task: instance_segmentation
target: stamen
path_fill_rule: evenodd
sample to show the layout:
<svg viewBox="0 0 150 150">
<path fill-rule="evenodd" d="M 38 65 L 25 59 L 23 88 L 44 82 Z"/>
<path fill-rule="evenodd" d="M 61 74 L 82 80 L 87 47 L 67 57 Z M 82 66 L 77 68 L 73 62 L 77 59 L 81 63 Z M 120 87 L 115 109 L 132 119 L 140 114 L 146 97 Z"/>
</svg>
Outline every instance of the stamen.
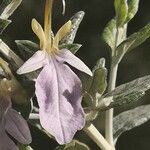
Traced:
<svg viewBox="0 0 150 150">
<path fill-rule="evenodd" d="M 37 35 L 40 41 L 40 47 L 41 49 L 45 49 L 46 47 L 46 40 L 44 32 L 41 25 L 35 20 L 37 19 L 32 19 L 32 28 L 33 32 Z"/>
<path fill-rule="evenodd" d="M 70 32 L 72 25 L 71 21 L 70 20 L 62 26 L 57 33 L 54 39 L 53 43 L 53 47 L 58 48 L 59 42 L 61 39 L 62 41 L 62 37 L 63 39 L 67 34 L 68 33 Z"/>
<path fill-rule="evenodd" d="M 51 43 L 51 38 L 50 34 L 52 30 L 51 31 L 51 26 L 52 12 L 52 8 L 53 0 L 46 0 L 45 7 L 45 15 L 44 26 L 44 30 L 46 38 L 49 42 L 50 45 Z"/>
</svg>

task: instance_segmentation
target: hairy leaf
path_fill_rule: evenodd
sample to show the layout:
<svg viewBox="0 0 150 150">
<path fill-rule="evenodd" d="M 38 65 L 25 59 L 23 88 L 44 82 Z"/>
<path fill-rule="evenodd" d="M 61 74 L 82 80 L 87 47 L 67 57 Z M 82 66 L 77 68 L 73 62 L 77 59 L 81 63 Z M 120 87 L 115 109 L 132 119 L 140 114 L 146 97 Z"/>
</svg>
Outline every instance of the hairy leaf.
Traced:
<svg viewBox="0 0 150 150">
<path fill-rule="evenodd" d="M 0 34 L 2 34 L 2 33 L 5 29 L 11 22 L 11 20 L 3 19 L 0 18 Z"/>
<path fill-rule="evenodd" d="M 0 7 L 0 11 L 1 13 L 0 18 L 2 19 L 6 19 L 10 17 L 20 4 L 21 4 L 22 0 L 3 0 L 3 1 Z"/>
<path fill-rule="evenodd" d="M 27 40 L 17 40 L 15 41 L 17 45 L 24 60 L 26 60 L 30 58 L 34 53 L 40 49 L 38 45 L 38 44 L 35 43 L 31 41 Z"/>
<path fill-rule="evenodd" d="M 74 15 L 70 20 L 71 20 L 72 24 L 71 32 L 67 35 L 60 41 L 60 45 L 65 44 L 72 44 L 73 43 L 78 29 L 81 22 L 83 18 L 85 13 L 82 11 L 80 11 Z"/>
<path fill-rule="evenodd" d="M 149 90 L 150 88 L 150 75 L 146 76 L 145 76 L 141 78 L 136 79 L 128 83 L 121 85 L 111 92 L 104 95 L 102 98 L 104 98 L 103 102 L 107 101 L 113 97 L 113 101 L 110 101 L 110 103 L 107 107 L 106 105 L 104 108 L 101 108 L 105 110 L 108 109 L 124 105 L 128 105 L 126 104 L 133 102 L 131 103 L 135 102 L 141 98 L 145 93 L 145 91 Z"/>
<path fill-rule="evenodd" d="M 0 38 L 0 54 L 7 59 L 10 63 L 10 64 L 14 71 L 16 71 L 16 69 L 18 69 L 24 62 L 21 58 L 12 51 L 7 44 L 5 44 Z M 30 80 L 36 79 L 34 78 L 38 75 L 37 74 L 36 72 L 32 73 L 23 75 L 26 77 Z"/>
<path fill-rule="evenodd" d="M 150 118 L 150 105 L 144 105 L 146 106 L 141 106 L 131 110 L 124 112 L 120 114 L 114 118 L 114 126 L 113 130 L 114 136 L 114 140 L 117 141 L 118 137 L 124 132 L 141 125 L 148 121 Z"/>
<path fill-rule="evenodd" d="M 124 25 L 125 21 L 127 17 L 128 11 L 128 7 L 127 0 L 115 0 L 114 2 L 116 14 L 117 23 L 117 27 L 118 25 L 119 27 Z"/>
<path fill-rule="evenodd" d="M 114 19 L 112 19 L 106 26 L 103 33 L 103 38 L 107 44 L 111 47 L 111 48 L 113 51 L 115 47 L 115 43 L 116 31 L 117 31 L 116 28 L 116 20 Z"/>
<path fill-rule="evenodd" d="M 64 48 L 69 50 L 74 54 L 80 49 L 82 45 L 81 44 L 77 44 L 76 43 L 72 44 L 63 44 L 59 46 L 60 49 L 64 49 Z"/>
<path fill-rule="evenodd" d="M 130 36 L 117 47 L 116 51 L 116 55 L 114 57 L 114 61 L 118 63 L 119 62 L 120 62 L 125 53 L 130 51 L 135 48 L 141 44 L 147 39 L 150 37 L 150 23 L 148 24 L 137 32 L 135 33 Z"/>
<path fill-rule="evenodd" d="M 129 1 L 128 6 L 128 14 L 125 22 L 127 23 L 128 22 L 135 16 L 138 10 L 139 2 L 139 0 L 127 0 Z"/>
<path fill-rule="evenodd" d="M 118 45 L 119 44 L 126 39 L 126 30 L 127 26 L 125 25 L 121 27 L 117 28 L 116 21 L 115 19 L 112 19 L 106 26 L 103 33 L 103 38 L 105 41 L 110 47 L 113 52 L 114 52 L 116 48 Z"/>
</svg>

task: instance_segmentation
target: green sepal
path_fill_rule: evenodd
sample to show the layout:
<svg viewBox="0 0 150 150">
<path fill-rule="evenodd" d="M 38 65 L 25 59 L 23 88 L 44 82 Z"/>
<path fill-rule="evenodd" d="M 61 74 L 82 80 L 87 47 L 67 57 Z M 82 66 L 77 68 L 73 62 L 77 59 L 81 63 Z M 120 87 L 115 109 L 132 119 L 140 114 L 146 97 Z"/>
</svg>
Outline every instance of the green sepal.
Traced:
<svg viewBox="0 0 150 150">
<path fill-rule="evenodd" d="M 107 85 L 107 80 L 106 82 L 107 78 L 107 69 L 105 67 L 105 59 L 103 58 L 101 58 L 97 63 L 93 70 L 93 77 L 91 86 L 89 90 L 89 94 L 94 98 L 96 98 L 96 94 L 98 93 L 98 94 L 102 95 L 106 89 Z"/>
<path fill-rule="evenodd" d="M 59 45 L 59 49 L 68 49 L 69 50 L 74 54 L 80 49 L 82 45 L 80 44 L 72 43 L 74 44 L 65 44 Z"/>
<path fill-rule="evenodd" d="M 115 0 L 114 3 L 116 14 L 117 26 L 120 27 L 124 25 L 127 17 L 128 11 L 128 7 L 127 0 Z"/>
</svg>

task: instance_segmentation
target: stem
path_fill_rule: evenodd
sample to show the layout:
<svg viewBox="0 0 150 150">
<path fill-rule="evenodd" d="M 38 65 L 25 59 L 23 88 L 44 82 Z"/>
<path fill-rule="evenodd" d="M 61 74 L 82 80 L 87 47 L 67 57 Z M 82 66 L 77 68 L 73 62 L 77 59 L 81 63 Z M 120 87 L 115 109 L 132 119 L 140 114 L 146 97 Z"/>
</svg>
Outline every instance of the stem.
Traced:
<svg viewBox="0 0 150 150">
<path fill-rule="evenodd" d="M 120 28 L 116 27 L 116 32 L 115 41 L 114 50 L 112 52 L 112 57 L 111 55 L 112 60 L 111 65 L 109 78 L 108 91 L 109 92 L 115 89 L 116 84 L 117 72 L 118 68 L 118 64 L 114 64 L 113 61 L 113 56 L 115 55 L 115 51 L 117 47 L 120 42 L 119 40 L 120 40 L 119 38 L 120 34 L 119 29 Z M 106 112 L 105 128 L 105 135 L 106 139 L 110 144 L 114 146 L 113 133 L 113 114 L 114 110 L 113 108 L 107 111 Z"/>
<path fill-rule="evenodd" d="M 89 137 L 103 150 L 115 150 L 105 139 L 95 127 L 93 124 L 90 124 L 90 125 L 84 128 L 84 130 Z"/>
<path fill-rule="evenodd" d="M 106 131 L 105 132 L 106 140 L 112 145 L 114 145 L 113 138 L 113 109 L 109 109 L 111 110 L 106 111 L 106 116 L 105 127 Z M 116 81 L 118 66 L 119 65 L 113 65 L 112 63 L 111 67 L 110 76 L 109 82 L 108 91 L 109 92 L 115 89 Z"/>
</svg>

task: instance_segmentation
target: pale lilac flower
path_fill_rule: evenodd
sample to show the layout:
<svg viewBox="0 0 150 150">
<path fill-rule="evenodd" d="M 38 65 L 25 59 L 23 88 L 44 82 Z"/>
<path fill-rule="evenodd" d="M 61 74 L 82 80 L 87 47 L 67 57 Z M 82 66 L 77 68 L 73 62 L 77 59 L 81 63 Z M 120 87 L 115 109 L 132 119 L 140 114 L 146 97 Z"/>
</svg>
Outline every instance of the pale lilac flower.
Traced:
<svg viewBox="0 0 150 150">
<path fill-rule="evenodd" d="M 31 136 L 26 120 L 15 110 L 11 107 L 11 101 L 2 97 L 0 97 L 0 150 L 19 150 L 19 149 L 15 143 L 13 141 L 8 135 L 8 134 L 10 135 L 20 143 L 25 144 L 30 144 L 31 142 Z"/>
<path fill-rule="evenodd" d="M 51 15 L 50 11 L 47 9 L 52 7 L 52 2 L 49 0 L 47 0 L 46 6 L 45 23 L 45 29 L 44 31 L 39 23 L 33 18 L 32 24 L 32 28 L 34 32 L 40 39 L 41 50 L 37 51 L 31 58 L 24 63 L 22 67 L 18 69 L 17 73 L 20 74 L 28 73 L 34 71 L 38 69 L 43 68 L 36 80 L 35 86 L 36 90 L 35 91 L 39 106 L 39 111 L 41 126 L 55 137 L 59 144 L 69 143 L 72 139 L 77 130 L 79 130 L 83 128 L 85 124 L 85 117 L 83 109 L 81 105 L 82 96 L 81 95 L 81 81 L 77 76 L 70 68 L 67 64 L 69 64 L 77 69 L 90 75 L 91 77 L 92 73 L 86 65 L 78 58 L 74 55 L 67 49 L 63 49 L 59 50 L 58 47 L 59 41 L 70 31 L 71 27 L 71 21 L 69 21 L 63 26 L 59 30 L 54 39 L 48 34 L 51 33 L 51 17 L 49 18 Z"/>
</svg>

